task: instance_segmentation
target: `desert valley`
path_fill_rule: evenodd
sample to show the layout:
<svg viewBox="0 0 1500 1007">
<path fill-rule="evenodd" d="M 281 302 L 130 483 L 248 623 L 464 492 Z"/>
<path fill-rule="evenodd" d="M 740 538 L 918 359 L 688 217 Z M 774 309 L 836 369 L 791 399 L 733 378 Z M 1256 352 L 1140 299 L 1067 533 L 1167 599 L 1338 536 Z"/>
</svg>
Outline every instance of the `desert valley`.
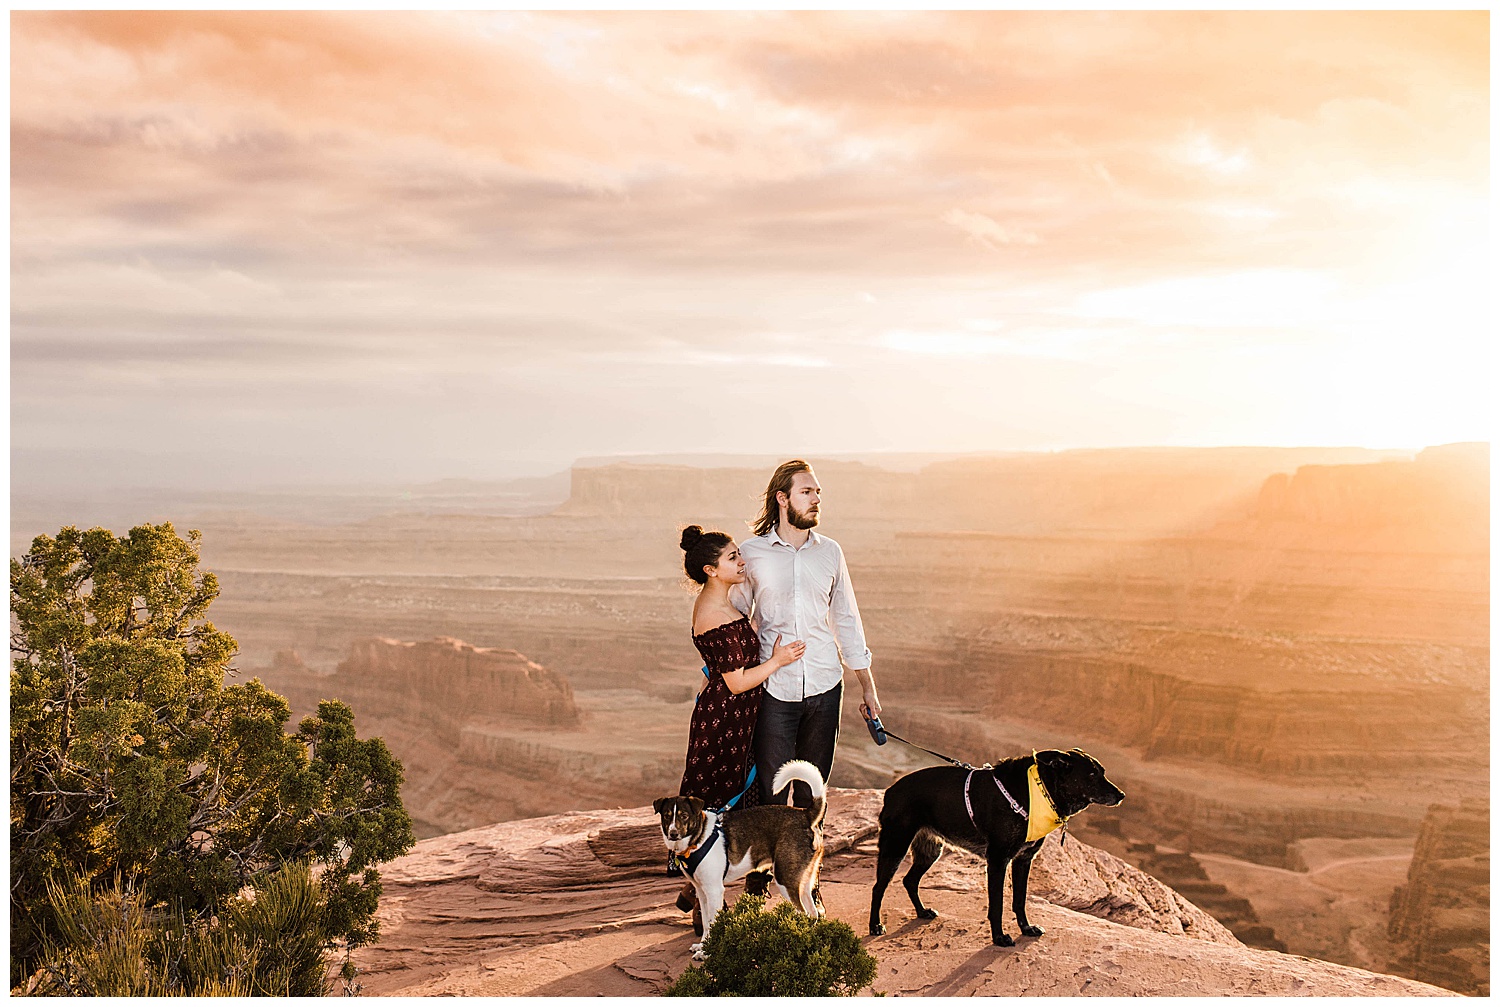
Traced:
<svg viewBox="0 0 1500 1007">
<path fill-rule="evenodd" d="M 975 764 L 1046 747 L 1082 746 L 1101 760 L 1129 797 L 1118 809 L 1091 808 L 1073 831 L 1103 858 L 1145 871 L 1215 918 L 1229 940 L 1478 994 L 1488 992 L 1489 446 L 1459 443 L 1412 452 L 1325 448 L 1122 449 L 939 458 L 813 459 L 825 492 L 822 528 L 845 546 L 890 729 Z M 259 677 L 305 714 L 323 697 L 350 702 L 363 735 L 382 735 L 406 767 L 405 801 L 424 840 L 565 812 L 608 812 L 595 829 L 646 829 L 629 812 L 677 789 L 698 677 L 676 531 L 689 520 L 743 535 L 775 458 L 662 459 L 587 461 L 563 477 L 506 484 L 448 483 L 390 491 L 125 498 L 90 508 L 16 495 L 11 554 L 64 523 L 113 527 L 166 519 L 203 530 L 203 565 L 221 578 L 212 618 L 240 642 L 239 678 Z M 848 695 L 833 783 L 866 804 L 898 775 L 934 761 L 900 744 L 873 745 Z M 378 946 L 364 965 L 373 977 L 393 965 Z"/>
</svg>

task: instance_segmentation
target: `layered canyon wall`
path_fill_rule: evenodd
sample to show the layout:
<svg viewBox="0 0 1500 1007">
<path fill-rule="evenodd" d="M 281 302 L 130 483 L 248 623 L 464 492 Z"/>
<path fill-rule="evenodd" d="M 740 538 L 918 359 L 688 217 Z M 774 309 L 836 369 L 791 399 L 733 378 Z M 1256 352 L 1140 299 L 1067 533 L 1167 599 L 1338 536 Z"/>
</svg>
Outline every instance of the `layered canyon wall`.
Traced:
<svg viewBox="0 0 1500 1007">
<path fill-rule="evenodd" d="M 1398 954 L 1389 964 L 1389 971 L 1475 996 L 1489 996 L 1489 917 L 1489 800 L 1472 798 L 1456 806 L 1434 805 L 1423 822 L 1406 882 L 1392 895 L 1389 934 Z"/>
<path fill-rule="evenodd" d="M 569 680 L 511 649 L 475 647 L 452 638 L 415 642 L 376 638 L 355 643 L 326 685 L 370 713 L 383 716 L 420 710 L 438 714 L 434 721 L 457 740 L 458 727 L 475 719 L 520 722 L 560 728 L 576 726 L 580 717 Z"/>
<path fill-rule="evenodd" d="M 1262 522 L 1283 521 L 1350 528 L 1404 527 L 1419 528 L 1431 536 L 1428 544 L 1466 549 L 1477 540 L 1488 540 L 1487 506 L 1488 445 L 1480 444 L 1451 444 L 1424 449 L 1411 460 L 1391 460 L 1365 465 L 1302 465 L 1292 474 L 1278 473 L 1268 477 L 1257 498 L 1256 519 Z"/>
<path fill-rule="evenodd" d="M 918 656 L 901 655 L 881 664 L 889 670 L 893 693 L 905 697 L 921 691 L 968 699 L 989 716 L 1015 717 L 1131 748 L 1147 759 L 1203 759 L 1266 777 L 1285 778 L 1299 774 L 1365 774 L 1382 769 L 1402 769 L 1420 761 L 1427 772 L 1469 772 L 1476 768 L 1475 746 L 1488 728 L 1483 693 L 1465 684 L 1394 682 L 1373 690 L 1368 679 L 1350 675 L 1344 683 L 1314 676 L 1303 686 L 1274 674 L 1272 662 L 1261 662 L 1258 682 L 1193 681 L 1191 666 L 1167 667 L 1128 655 L 1041 653 L 983 640 L 954 640 L 952 654 L 940 665 Z M 1225 649 L 1224 656 L 1249 663 L 1262 656 L 1254 641 Z M 1408 658 L 1420 669 L 1421 652 Z"/>
<path fill-rule="evenodd" d="M 449 637 L 420 642 L 374 638 L 355 641 L 334 672 L 317 673 L 294 651 L 280 651 L 271 664 L 254 671 L 271 688 L 287 696 L 297 717 L 312 712 L 321 699 L 338 699 L 351 705 L 360 735 L 384 737 L 404 769 L 403 800 L 420 838 L 558 807 L 552 784 L 540 782 L 534 766 L 498 763 L 494 758 L 474 757 L 472 737 L 506 733 L 577 734 L 585 717 L 566 678 L 510 649 L 475 647 Z M 576 786 L 564 786 L 563 804 L 570 807 L 601 797 Z"/>
</svg>

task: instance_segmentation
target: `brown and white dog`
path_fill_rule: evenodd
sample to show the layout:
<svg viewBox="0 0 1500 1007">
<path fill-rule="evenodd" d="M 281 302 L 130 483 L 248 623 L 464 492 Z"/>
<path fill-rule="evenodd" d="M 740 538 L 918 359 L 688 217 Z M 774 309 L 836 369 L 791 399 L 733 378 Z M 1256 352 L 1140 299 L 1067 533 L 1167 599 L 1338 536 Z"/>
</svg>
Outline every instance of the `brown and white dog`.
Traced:
<svg viewBox="0 0 1500 1007">
<path fill-rule="evenodd" d="M 706 933 L 723 904 L 725 887 L 754 871 L 771 871 L 778 892 L 809 916 L 823 917 L 823 909 L 814 892 L 823 853 L 822 825 L 826 811 L 825 784 L 817 768 L 807 761 L 793 760 L 783 765 L 774 776 L 772 791 L 779 792 L 795 779 L 806 783 L 812 792 L 812 807 L 804 809 L 786 805 L 765 805 L 719 813 L 707 809 L 700 798 L 684 796 L 658 798 L 652 806 L 660 818 L 663 839 L 667 849 L 693 865 L 687 872 L 696 892 Z M 691 946 L 695 960 L 703 959 L 702 941 Z"/>
</svg>

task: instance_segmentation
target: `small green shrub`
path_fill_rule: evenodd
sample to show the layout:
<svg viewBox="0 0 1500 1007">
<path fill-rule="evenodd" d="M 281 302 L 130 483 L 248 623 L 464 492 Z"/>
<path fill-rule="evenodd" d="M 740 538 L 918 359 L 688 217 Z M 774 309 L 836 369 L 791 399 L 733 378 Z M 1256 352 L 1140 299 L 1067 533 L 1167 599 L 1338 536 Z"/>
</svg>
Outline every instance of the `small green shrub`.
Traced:
<svg viewBox="0 0 1500 1007">
<path fill-rule="evenodd" d="M 747 894 L 716 917 L 704 942 L 705 961 L 702 966 L 691 966 L 665 993 L 670 996 L 850 996 L 875 981 L 877 964 L 849 925 L 839 920 L 810 918 L 785 901 L 769 911 L 763 911 L 765 899 Z"/>
<path fill-rule="evenodd" d="M 262 879 L 252 898 L 233 898 L 219 916 L 205 920 L 150 905 L 138 887 L 118 883 L 101 891 L 76 874 L 47 882 L 47 905 L 57 936 L 46 938 L 40 966 L 29 981 L 14 988 L 13 994 L 53 996 L 320 996 L 328 993 L 328 941 L 321 922 L 320 889 L 305 863 L 294 863 Z"/>
</svg>

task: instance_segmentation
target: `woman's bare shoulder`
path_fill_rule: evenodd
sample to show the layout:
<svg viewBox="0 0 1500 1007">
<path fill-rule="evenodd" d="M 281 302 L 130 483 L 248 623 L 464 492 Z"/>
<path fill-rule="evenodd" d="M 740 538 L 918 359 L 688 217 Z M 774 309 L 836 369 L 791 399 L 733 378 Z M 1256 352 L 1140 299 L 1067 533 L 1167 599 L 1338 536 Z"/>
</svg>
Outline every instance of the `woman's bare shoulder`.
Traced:
<svg viewBox="0 0 1500 1007">
<path fill-rule="evenodd" d="M 692 632 L 694 636 L 701 636 L 713 630 L 747 618 L 745 614 L 730 606 L 706 606 L 701 609 L 695 608 L 692 620 Z"/>
</svg>

